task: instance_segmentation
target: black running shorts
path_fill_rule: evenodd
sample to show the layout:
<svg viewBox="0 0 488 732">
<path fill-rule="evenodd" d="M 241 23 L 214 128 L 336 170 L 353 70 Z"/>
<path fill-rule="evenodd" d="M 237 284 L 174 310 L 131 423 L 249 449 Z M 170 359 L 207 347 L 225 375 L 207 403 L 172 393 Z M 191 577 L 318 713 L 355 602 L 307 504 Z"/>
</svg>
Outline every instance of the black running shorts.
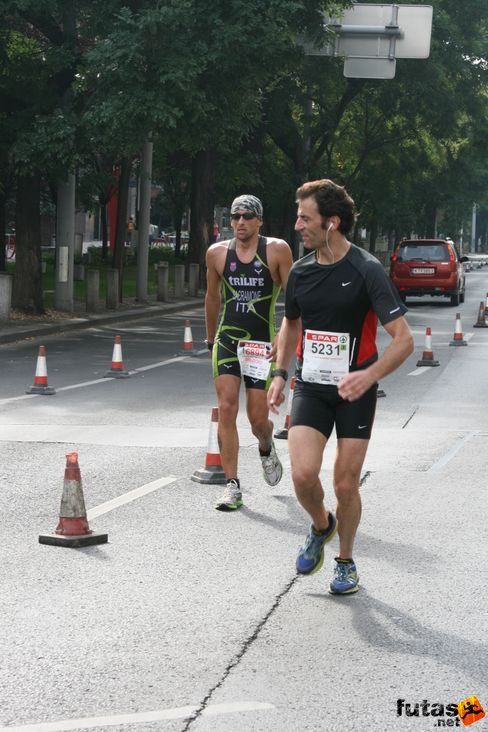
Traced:
<svg viewBox="0 0 488 732">
<path fill-rule="evenodd" d="M 343 399 L 338 395 L 337 387 L 323 387 L 319 385 L 297 381 L 294 388 L 289 427 L 300 426 L 307 426 L 317 429 L 328 439 L 335 425 L 337 438 L 349 438 L 370 439 L 375 415 L 377 395 L 377 384 L 373 385 L 362 397 L 352 403 Z"/>
<path fill-rule="evenodd" d="M 213 378 L 223 375 L 232 375 L 240 378 L 242 377 L 240 365 L 237 352 L 238 341 L 231 341 L 227 339 L 225 341 L 221 340 L 217 340 L 214 344 L 212 351 L 212 364 Z M 244 376 L 243 379 L 246 389 L 251 389 L 266 390 L 269 386 L 271 378 L 269 376 L 267 380 L 254 379 L 248 376 Z"/>
</svg>

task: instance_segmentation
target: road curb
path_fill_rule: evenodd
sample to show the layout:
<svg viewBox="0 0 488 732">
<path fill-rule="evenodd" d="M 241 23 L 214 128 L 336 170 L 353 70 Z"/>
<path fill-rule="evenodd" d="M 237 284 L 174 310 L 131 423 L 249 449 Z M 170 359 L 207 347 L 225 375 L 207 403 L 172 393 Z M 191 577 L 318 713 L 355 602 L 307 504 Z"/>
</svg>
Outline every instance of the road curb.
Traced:
<svg viewBox="0 0 488 732">
<path fill-rule="evenodd" d="M 55 335 L 60 333 L 80 330 L 125 321 L 127 322 L 144 318 L 152 318 L 190 308 L 203 305 L 203 298 L 190 298 L 169 303 L 151 304 L 127 310 L 123 309 L 117 310 L 112 313 L 96 313 L 80 317 L 76 317 L 53 323 L 40 321 L 26 325 L 16 324 L 16 321 L 10 321 L 0 329 L 0 345 L 35 338 L 39 338 L 49 335 Z"/>
</svg>

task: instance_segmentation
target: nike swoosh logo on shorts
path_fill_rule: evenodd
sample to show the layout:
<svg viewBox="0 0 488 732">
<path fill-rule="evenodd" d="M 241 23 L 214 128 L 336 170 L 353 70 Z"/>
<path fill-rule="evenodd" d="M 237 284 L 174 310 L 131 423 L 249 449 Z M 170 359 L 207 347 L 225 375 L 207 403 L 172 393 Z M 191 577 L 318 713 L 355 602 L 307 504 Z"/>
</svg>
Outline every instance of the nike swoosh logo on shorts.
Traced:
<svg viewBox="0 0 488 732">
<path fill-rule="evenodd" d="M 358 425 L 358 429 L 360 429 L 361 430 L 366 428 L 368 426 L 366 425 Z"/>
<path fill-rule="evenodd" d="M 400 307 L 398 307 L 390 311 L 390 314 L 392 314 L 400 310 Z"/>
</svg>

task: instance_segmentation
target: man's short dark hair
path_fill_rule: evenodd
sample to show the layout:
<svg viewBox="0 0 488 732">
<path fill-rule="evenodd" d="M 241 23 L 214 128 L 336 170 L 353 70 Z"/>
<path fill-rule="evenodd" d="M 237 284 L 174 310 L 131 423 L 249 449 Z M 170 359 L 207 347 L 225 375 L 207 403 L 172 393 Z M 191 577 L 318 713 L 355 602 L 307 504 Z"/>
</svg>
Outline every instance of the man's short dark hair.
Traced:
<svg viewBox="0 0 488 732">
<path fill-rule="evenodd" d="M 354 201 L 343 186 L 341 186 L 328 179 L 320 179 L 322 180 L 310 181 L 305 183 L 297 189 L 296 194 L 297 202 L 306 198 L 313 197 L 317 203 L 320 215 L 324 217 L 338 216 L 341 222 L 338 228 L 342 234 L 346 235 L 350 232 L 354 225 L 357 217 L 356 207 Z"/>
</svg>

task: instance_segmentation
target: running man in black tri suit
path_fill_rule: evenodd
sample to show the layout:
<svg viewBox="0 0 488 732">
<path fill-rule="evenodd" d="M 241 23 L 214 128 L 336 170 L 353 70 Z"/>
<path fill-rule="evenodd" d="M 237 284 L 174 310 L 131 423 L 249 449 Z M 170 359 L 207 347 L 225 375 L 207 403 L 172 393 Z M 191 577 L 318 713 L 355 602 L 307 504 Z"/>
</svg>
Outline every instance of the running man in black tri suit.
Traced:
<svg viewBox="0 0 488 732">
<path fill-rule="evenodd" d="M 285 286 L 292 261 L 291 250 L 285 241 L 259 235 L 263 214 L 261 200 L 251 195 L 243 195 L 234 200 L 231 207 L 231 223 L 235 235 L 233 239 L 216 243 L 207 250 L 207 290 L 205 300 L 207 343 L 212 355 L 212 366 L 219 407 L 219 419 L 218 432 L 222 465 L 227 481 L 226 490 L 215 508 L 225 511 L 235 510 L 242 505 L 242 494 L 238 473 L 238 451 L 239 443 L 236 423 L 238 411 L 241 377 L 245 382 L 247 413 L 253 434 L 257 437 L 264 478 L 269 485 L 276 485 L 282 477 L 282 468 L 272 440 L 273 424 L 270 419 L 266 398 L 266 390 L 270 383 L 269 370 L 276 351 L 275 306 L 280 289 Z"/>
<path fill-rule="evenodd" d="M 340 547 L 329 591 L 335 594 L 350 594 L 358 591 L 358 573 L 353 557 L 354 542 L 361 515 L 359 483 L 374 420 L 378 381 L 399 367 L 413 350 L 413 337 L 404 315 L 407 310 L 378 260 L 367 252 L 352 244 L 346 238 L 356 220 L 355 204 L 343 187 L 327 179 L 306 183 L 297 190 L 298 216 L 295 228 L 302 236 L 305 246 L 313 251 L 295 263 L 290 272 L 286 293 L 285 316 L 281 327 L 273 381 L 268 392 L 268 402 L 273 413 L 284 400 L 283 389 L 287 374 L 286 370 L 298 342 L 297 375 L 290 418 L 288 441 L 296 497 L 313 520 L 308 535 L 295 563 L 300 574 L 311 574 L 322 567 L 325 545 L 338 530 Z M 324 493 L 319 476 L 325 447 L 334 427 L 337 435 L 337 449 L 333 477 L 337 506 L 337 518 L 324 506 Z M 376 331 L 378 318 L 392 340 L 380 357 L 376 347 Z"/>
</svg>

